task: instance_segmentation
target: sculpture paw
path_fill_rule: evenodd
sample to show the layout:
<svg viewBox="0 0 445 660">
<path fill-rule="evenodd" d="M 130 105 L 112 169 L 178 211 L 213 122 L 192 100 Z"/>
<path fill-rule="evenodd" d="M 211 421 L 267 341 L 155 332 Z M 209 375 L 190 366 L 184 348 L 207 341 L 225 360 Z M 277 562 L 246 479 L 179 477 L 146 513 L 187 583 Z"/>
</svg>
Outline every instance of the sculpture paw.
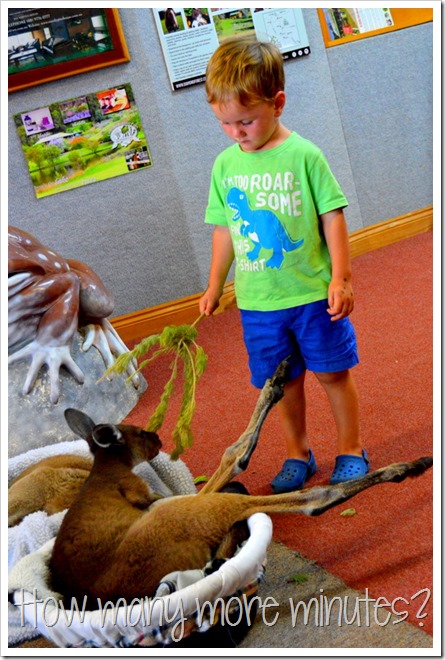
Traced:
<svg viewBox="0 0 445 660">
<path fill-rule="evenodd" d="M 81 349 L 86 352 L 93 344 L 100 353 L 107 369 L 113 365 L 116 357 L 129 352 L 129 350 L 123 342 L 116 331 L 108 320 L 104 319 L 100 323 L 90 324 L 84 328 L 85 334 L 85 338 Z M 133 359 L 126 370 L 133 386 L 138 389 L 140 385 L 140 377 L 137 368 L 137 361 Z M 112 378 L 112 374 L 108 377 Z"/>
<path fill-rule="evenodd" d="M 84 381 L 84 375 L 82 371 L 74 361 L 70 353 L 68 346 L 60 346 L 42 345 L 36 339 L 18 351 L 9 356 L 8 363 L 11 364 L 31 356 L 31 364 L 28 370 L 22 392 L 25 395 L 30 393 L 34 386 L 39 372 L 42 366 L 46 365 L 48 368 L 48 375 L 50 386 L 50 400 L 54 405 L 58 402 L 60 395 L 60 370 L 63 365 L 69 371 L 78 382 L 82 384 Z"/>
</svg>

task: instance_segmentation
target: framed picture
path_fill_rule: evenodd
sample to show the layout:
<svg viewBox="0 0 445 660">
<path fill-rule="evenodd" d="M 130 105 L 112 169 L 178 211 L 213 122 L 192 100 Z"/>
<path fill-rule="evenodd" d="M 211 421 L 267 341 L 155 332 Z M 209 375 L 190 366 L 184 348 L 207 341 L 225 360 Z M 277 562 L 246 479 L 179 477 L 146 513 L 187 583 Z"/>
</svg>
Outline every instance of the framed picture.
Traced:
<svg viewBox="0 0 445 660">
<path fill-rule="evenodd" d="M 393 31 L 432 21 L 433 17 L 433 8 L 383 8 L 379 7 L 361 8 L 331 8 L 317 9 L 325 44 L 327 48 Z"/>
<path fill-rule="evenodd" d="M 12 92 L 58 79 L 129 61 L 130 57 L 117 9 L 24 9 L 8 8 L 8 91 Z"/>
</svg>

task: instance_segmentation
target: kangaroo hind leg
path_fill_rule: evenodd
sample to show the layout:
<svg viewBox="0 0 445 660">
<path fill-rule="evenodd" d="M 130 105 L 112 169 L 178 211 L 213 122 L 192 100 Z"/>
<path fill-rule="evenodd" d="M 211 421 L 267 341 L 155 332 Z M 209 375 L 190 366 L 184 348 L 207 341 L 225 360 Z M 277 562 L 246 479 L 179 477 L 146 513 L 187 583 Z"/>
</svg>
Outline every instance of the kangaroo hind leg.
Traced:
<svg viewBox="0 0 445 660">
<path fill-rule="evenodd" d="M 333 485 L 323 486 L 315 486 L 292 492 L 279 495 L 265 496 L 251 496 L 245 511 L 247 517 L 257 512 L 272 513 L 299 513 L 309 516 L 319 516 L 329 509 L 341 504 L 363 491 L 378 484 L 390 482 L 400 482 L 409 477 L 415 477 L 420 475 L 432 466 L 432 457 L 424 457 L 407 463 L 396 463 L 377 470 L 357 479 Z"/>
</svg>

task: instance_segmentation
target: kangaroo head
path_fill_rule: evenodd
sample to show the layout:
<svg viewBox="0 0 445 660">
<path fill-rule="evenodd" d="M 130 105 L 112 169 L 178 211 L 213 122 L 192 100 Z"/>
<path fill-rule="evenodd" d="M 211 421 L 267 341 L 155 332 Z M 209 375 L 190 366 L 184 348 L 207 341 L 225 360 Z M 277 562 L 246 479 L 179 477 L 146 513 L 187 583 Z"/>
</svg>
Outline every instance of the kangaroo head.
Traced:
<svg viewBox="0 0 445 660">
<path fill-rule="evenodd" d="M 81 411 L 69 407 L 65 412 L 65 418 L 72 431 L 88 442 L 91 451 L 94 455 L 99 448 L 105 450 L 109 449 L 115 451 L 121 449 L 123 454 L 130 454 L 133 465 L 153 459 L 158 454 L 161 447 L 161 441 L 156 433 L 146 431 L 139 427 L 128 425 L 100 424 L 96 425 L 90 417 Z"/>
</svg>

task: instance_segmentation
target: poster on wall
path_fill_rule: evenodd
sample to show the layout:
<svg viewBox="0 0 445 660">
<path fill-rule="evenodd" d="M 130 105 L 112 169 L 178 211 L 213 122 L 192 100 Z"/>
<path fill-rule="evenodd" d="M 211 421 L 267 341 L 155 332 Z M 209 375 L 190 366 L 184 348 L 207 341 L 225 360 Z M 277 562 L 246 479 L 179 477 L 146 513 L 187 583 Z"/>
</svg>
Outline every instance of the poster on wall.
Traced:
<svg viewBox="0 0 445 660">
<path fill-rule="evenodd" d="M 152 160 L 130 83 L 120 85 L 13 115 L 37 198 L 43 197 L 129 173 L 152 166 Z"/>
<path fill-rule="evenodd" d="M 310 54 L 310 48 L 301 9 L 270 8 L 266 9 L 250 8 L 178 8 L 174 9 L 153 9 L 154 17 L 172 89 L 176 90 L 204 82 L 206 66 L 212 54 L 223 40 L 228 37 L 250 35 L 265 41 L 271 41 L 279 47 L 285 60 L 301 58 Z"/>
</svg>

